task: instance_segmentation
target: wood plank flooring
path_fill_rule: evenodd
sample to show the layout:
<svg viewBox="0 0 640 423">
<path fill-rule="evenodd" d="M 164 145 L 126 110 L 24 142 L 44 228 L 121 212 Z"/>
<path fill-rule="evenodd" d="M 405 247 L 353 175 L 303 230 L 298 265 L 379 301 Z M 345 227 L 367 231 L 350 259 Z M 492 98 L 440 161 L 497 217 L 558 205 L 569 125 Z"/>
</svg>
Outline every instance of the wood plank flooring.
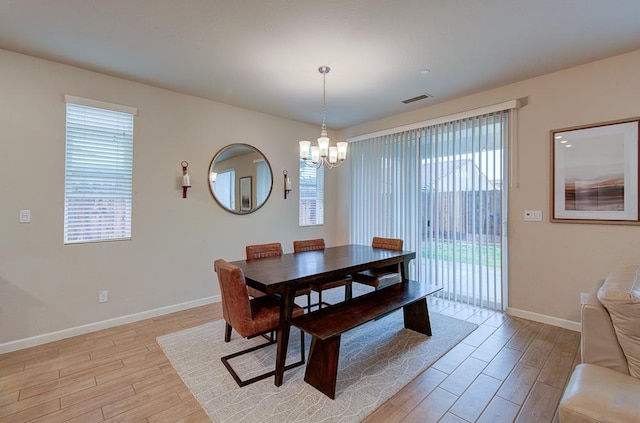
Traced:
<svg viewBox="0 0 640 423">
<path fill-rule="evenodd" d="M 10 353 L 0 355 L 0 423 L 39 422 L 123 422 L 146 423 L 169 422 L 210 422 L 209 418 L 181 380 L 155 341 L 157 336 L 195 326 L 221 318 L 221 307 L 218 303 L 104 330 Z M 558 403 L 569 375 L 579 359 L 579 333 L 494 312 L 430 297 L 429 310 L 480 324 L 475 331 L 366 419 L 364 423 L 415 422 L 555 422 Z"/>
</svg>

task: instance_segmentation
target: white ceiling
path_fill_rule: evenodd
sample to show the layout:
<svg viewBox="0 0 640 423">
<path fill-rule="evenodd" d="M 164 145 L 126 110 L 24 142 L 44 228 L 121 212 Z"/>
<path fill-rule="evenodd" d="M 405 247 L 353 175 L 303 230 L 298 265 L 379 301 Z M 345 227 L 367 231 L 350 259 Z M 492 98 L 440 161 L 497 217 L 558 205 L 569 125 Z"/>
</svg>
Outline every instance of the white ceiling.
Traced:
<svg viewBox="0 0 640 423">
<path fill-rule="evenodd" d="M 327 126 L 340 128 L 422 107 L 442 101 L 584 63 L 640 49 L 640 0 L 205 0 L 0 0 L 0 48 L 40 57 L 213 100 L 292 119 L 319 124 L 322 118 L 322 78 L 317 69 L 321 64 L 332 67 L 327 79 Z M 433 98 L 406 105 L 400 101 L 429 92 Z M 427 74 L 419 73 L 424 67 L 432 71 Z"/>
</svg>

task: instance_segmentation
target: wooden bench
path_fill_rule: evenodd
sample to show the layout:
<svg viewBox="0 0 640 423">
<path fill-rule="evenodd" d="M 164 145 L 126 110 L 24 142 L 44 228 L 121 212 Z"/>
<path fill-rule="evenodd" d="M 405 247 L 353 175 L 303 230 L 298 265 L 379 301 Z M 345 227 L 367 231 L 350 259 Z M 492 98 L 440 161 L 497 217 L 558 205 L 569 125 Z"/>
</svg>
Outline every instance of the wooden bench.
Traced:
<svg viewBox="0 0 640 423">
<path fill-rule="evenodd" d="M 428 312 L 426 297 L 443 288 L 432 285 L 410 280 L 404 283 L 397 284 L 359 296 L 347 301 L 310 313 L 292 319 L 291 324 L 310 334 L 312 339 L 304 380 L 329 397 L 335 399 L 335 394 L 341 334 L 394 311 L 403 308 L 404 316 L 404 327 L 431 336 L 432 332 Z"/>
</svg>

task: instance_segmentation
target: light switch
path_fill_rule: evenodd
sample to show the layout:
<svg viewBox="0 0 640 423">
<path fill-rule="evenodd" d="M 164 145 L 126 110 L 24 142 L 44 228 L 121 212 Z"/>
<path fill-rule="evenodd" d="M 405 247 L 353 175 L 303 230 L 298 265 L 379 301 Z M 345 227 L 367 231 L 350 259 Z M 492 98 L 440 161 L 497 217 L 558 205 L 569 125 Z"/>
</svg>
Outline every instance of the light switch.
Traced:
<svg viewBox="0 0 640 423">
<path fill-rule="evenodd" d="M 21 223 L 30 223 L 31 221 L 31 210 L 20 210 L 19 221 Z"/>
<path fill-rule="evenodd" d="M 542 211 L 540 210 L 526 210 L 524 213 L 524 220 L 527 221 L 534 221 L 538 222 L 542 221 Z"/>
</svg>

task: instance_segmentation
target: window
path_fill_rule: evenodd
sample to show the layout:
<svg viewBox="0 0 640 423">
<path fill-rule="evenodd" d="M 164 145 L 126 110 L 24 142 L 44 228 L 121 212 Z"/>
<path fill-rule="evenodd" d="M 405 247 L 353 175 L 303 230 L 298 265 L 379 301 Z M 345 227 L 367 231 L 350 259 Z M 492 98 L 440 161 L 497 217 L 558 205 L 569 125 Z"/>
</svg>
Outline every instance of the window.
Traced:
<svg viewBox="0 0 640 423">
<path fill-rule="evenodd" d="M 324 169 L 322 166 L 317 169 L 308 166 L 302 161 L 300 161 L 299 174 L 299 226 L 323 225 L 324 221 Z"/>
<path fill-rule="evenodd" d="M 254 161 L 256 166 L 256 206 L 259 207 L 264 203 L 269 195 L 271 188 L 271 184 L 272 180 L 271 176 L 270 169 L 265 160 L 261 159 Z"/>
<path fill-rule="evenodd" d="M 226 207 L 231 210 L 235 210 L 235 169 L 229 169 L 218 173 L 216 181 L 215 192 L 216 198 Z"/>
<path fill-rule="evenodd" d="M 137 109 L 125 106 L 120 106 L 66 95 L 66 140 L 65 173 L 64 230 L 64 243 L 68 244 L 120 240 L 127 240 L 131 238 L 133 143 L 133 122 Z"/>
</svg>

